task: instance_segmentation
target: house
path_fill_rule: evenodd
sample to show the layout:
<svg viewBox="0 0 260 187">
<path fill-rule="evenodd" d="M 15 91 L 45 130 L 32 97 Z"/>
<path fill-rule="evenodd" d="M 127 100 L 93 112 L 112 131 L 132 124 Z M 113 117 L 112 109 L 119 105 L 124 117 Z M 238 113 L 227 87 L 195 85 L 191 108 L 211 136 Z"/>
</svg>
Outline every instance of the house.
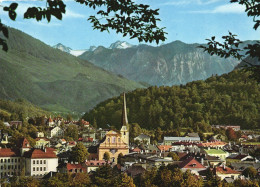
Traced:
<svg viewBox="0 0 260 187">
<path fill-rule="evenodd" d="M 235 131 L 239 131 L 240 130 L 240 126 L 236 126 L 226 125 L 212 125 L 212 127 L 217 128 L 222 128 L 226 129 L 231 128 Z"/>
<path fill-rule="evenodd" d="M 2 178 L 5 176 L 11 176 L 16 175 L 14 176 L 19 176 L 23 167 L 23 158 L 20 157 L 19 151 L 8 148 L 1 148 L 0 146 L 0 178 Z"/>
<path fill-rule="evenodd" d="M 240 172 L 230 169 L 232 168 L 226 167 L 224 164 L 223 166 L 215 167 L 213 170 L 214 174 L 221 178 L 221 180 L 225 179 L 226 178 L 231 178 L 235 180 L 239 178 L 238 177 L 242 174 Z"/>
<path fill-rule="evenodd" d="M 166 145 L 171 145 L 176 142 L 200 142 L 200 137 L 164 137 L 163 144 Z"/>
<path fill-rule="evenodd" d="M 46 147 L 50 147 L 50 140 L 46 138 L 42 137 L 39 137 L 35 139 L 36 144 L 35 147 L 38 148 Z"/>
<path fill-rule="evenodd" d="M 57 127 L 53 127 L 49 129 L 48 133 L 48 137 L 50 138 L 62 136 L 64 135 L 64 132 L 60 127 L 56 126 Z"/>
<path fill-rule="evenodd" d="M 57 168 L 58 172 L 61 173 L 83 173 L 87 172 L 87 169 L 85 165 L 77 163 L 61 163 Z"/>
<path fill-rule="evenodd" d="M 140 134 L 140 135 L 134 138 L 134 141 L 139 141 L 140 143 L 149 144 L 150 144 L 150 136 L 144 134 Z"/>
<path fill-rule="evenodd" d="M 8 144 L 9 143 L 8 138 L 8 133 L 3 133 L 2 136 L 2 138 L 0 143 L 3 144 Z"/>
<path fill-rule="evenodd" d="M 51 116 L 50 116 L 47 121 L 46 124 L 50 127 L 54 127 L 55 126 L 55 122 L 52 120 Z"/>
<path fill-rule="evenodd" d="M 210 142 L 206 142 L 200 143 L 199 142 L 198 147 L 204 147 L 219 148 L 223 148 L 227 143 L 220 141 L 214 141 Z"/>
<path fill-rule="evenodd" d="M 50 172 L 56 172 L 57 170 L 58 162 L 58 158 L 55 153 L 53 148 L 47 148 L 47 147 L 43 149 L 31 149 L 31 150 L 24 153 L 25 161 L 25 173 L 27 176 L 31 176 L 42 177 L 46 174 Z"/>
<path fill-rule="evenodd" d="M 204 149 L 205 153 L 211 156 L 219 157 L 221 160 L 225 161 L 226 159 L 227 156 L 228 158 L 229 154 L 230 153 L 223 151 L 225 150 L 220 149 L 216 149 L 206 148 L 208 149 Z"/>
<path fill-rule="evenodd" d="M 37 132 L 36 135 L 37 138 L 41 138 L 44 137 L 44 133 L 42 132 Z"/>
<path fill-rule="evenodd" d="M 187 150 L 192 149 L 195 151 L 195 149 L 198 149 L 197 143 L 189 142 L 176 142 L 172 144 L 172 147 L 171 151 L 175 151 L 180 152 Z"/>
<path fill-rule="evenodd" d="M 161 152 L 170 152 L 172 148 L 172 146 L 170 145 L 158 145 L 157 147 L 160 151 Z"/>
<path fill-rule="evenodd" d="M 203 165 L 193 157 L 190 157 L 188 158 L 179 164 L 180 169 L 184 172 L 188 170 L 191 170 L 193 173 L 198 174 L 197 172 L 201 171 L 206 169 L 207 168 Z"/>
<path fill-rule="evenodd" d="M 94 171 L 101 166 L 105 165 L 106 164 L 113 164 L 109 161 L 107 162 L 104 160 L 89 160 L 85 162 L 85 164 L 87 168 L 87 173 Z"/>
<path fill-rule="evenodd" d="M 12 126 L 7 122 L 4 122 L 4 125 L 9 128 Z"/>
<path fill-rule="evenodd" d="M 69 150 L 73 150 L 71 149 L 76 146 L 77 142 L 75 141 L 70 141 L 67 143 L 67 147 Z"/>
<path fill-rule="evenodd" d="M 151 154 L 159 153 L 160 152 L 156 145 L 148 144 L 149 145 L 145 144 L 141 144 L 140 146 L 139 144 L 139 149 L 141 149 L 141 153 L 153 153 Z"/>
<path fill-rule="evenodd" d="M 15 126 L 13 127 L 18 128 L 18 126 L 22 126 L 23 122 L 22 124 L 22 121 L 12 121 L 10 122 L 9 122 L 12 127 Z"/>
</svg>

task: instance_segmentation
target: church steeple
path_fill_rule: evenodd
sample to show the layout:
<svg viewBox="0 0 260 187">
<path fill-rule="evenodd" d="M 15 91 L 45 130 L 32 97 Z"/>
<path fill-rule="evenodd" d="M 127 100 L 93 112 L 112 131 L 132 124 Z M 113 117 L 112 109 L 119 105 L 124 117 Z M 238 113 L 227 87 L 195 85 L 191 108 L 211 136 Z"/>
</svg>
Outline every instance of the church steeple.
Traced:
<svg viewBox="0 0 260 187">
<path fill-rule="evenodd" d="M 123 93 L 123 106 L 122 110 L 121 123 L 122 126 L 126 126 L 128 123 L 127 113 L 126 106 L 126 102 L 125 93 Z"/>
<path fill-rule="evenodd" d="M 128 145 L 129 147 L 129 137 L 128 122 L 127 116 L 126 103 L 125 93 L 123 93 L 123 106 L 122 111 L 121 124 L 122 126 L 120 131 L 122 139 L 122 141 Z"/>
</svg>

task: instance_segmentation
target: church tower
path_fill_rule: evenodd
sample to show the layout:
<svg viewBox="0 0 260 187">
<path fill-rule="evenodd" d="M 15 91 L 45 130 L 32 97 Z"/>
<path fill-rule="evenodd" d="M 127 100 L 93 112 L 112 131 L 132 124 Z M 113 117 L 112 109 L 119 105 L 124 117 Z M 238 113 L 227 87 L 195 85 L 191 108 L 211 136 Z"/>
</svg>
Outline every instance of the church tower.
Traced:
<svg viewBox="0 0 260 187">
<path fill-rule="evenodd" d="M 120 131 L 122 139 L 122 141 L 128 145 L 129 147 L 129 132 L 128 121 L 127 117 L 126 102 L 125 93 L 123 93 L 123 103 L 122 112 L 121 121 L 122 127 Z"/>
</svg>

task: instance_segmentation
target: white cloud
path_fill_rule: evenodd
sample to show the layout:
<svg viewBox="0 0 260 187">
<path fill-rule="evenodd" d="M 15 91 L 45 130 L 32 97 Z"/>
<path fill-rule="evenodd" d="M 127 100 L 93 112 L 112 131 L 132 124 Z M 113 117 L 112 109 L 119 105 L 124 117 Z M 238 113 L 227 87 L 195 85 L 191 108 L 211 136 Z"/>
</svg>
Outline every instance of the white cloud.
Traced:
<svg viewBox="0 0 260 187">
<path fill-rule="evenodd" d="M 165 5 L 169 6 L 167 5 L 178 6 L 183 6 L 191 4 L 203 5 L 207 5 L 215 3 L 220 1 L 224 1 L 222 0 L 173 0 L 166 2 L 161 4 L 161 5 Z"/>
<path fill-rule="evenodd" d="M 67 9 L 65 14 L 64 17 L 67 18 L 65 17 L 70 18 L 85 18 L 88 16 L 81 14 L 77 13 L 73 11 Z"/>
<path fill-rule="evenodd" d="M 214 8 L 215 9 L 207 10 L 191 11 L 188 13 L 197 13 L 206 14 L 213 13 L 211 14 L 222 13 L 231 13 L 235 14 L 234 13 L 238 14 L 246 12 L 245 11 L 245 7 L 241 5 L 237 4 L 227 4 L 225 5 L 221 5 Z"/>
</svg>

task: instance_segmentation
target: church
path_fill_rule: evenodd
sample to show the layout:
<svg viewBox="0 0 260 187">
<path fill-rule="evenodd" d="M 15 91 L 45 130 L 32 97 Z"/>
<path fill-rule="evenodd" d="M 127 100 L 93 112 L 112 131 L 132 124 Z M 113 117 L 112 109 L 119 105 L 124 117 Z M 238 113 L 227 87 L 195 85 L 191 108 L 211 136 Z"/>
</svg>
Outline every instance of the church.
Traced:
<svg viewBox="0 0 260 187">
<path fill-rule="evenodd" d="M 120 132 L 118 132 L 111 130 L 107 132 L 105 137 L 101 140 L 99 144 L 96 148 L 94 152 L 91 151 L 94 149 L 88 149 L 91 154 L 91 159 L 95 158 L 99 160 L 103 160 L 104 155 L 106 152 L 109 153 L 110 157 L 110 161 L 115 162 L 117 162 L 118 155 L 121 153 L 124 155 L 129 153 L 129 132 L 127 114 L 125 93 L 123 93 L 123 103 L 121 121 L 122 126 Z"/>
</svg>

